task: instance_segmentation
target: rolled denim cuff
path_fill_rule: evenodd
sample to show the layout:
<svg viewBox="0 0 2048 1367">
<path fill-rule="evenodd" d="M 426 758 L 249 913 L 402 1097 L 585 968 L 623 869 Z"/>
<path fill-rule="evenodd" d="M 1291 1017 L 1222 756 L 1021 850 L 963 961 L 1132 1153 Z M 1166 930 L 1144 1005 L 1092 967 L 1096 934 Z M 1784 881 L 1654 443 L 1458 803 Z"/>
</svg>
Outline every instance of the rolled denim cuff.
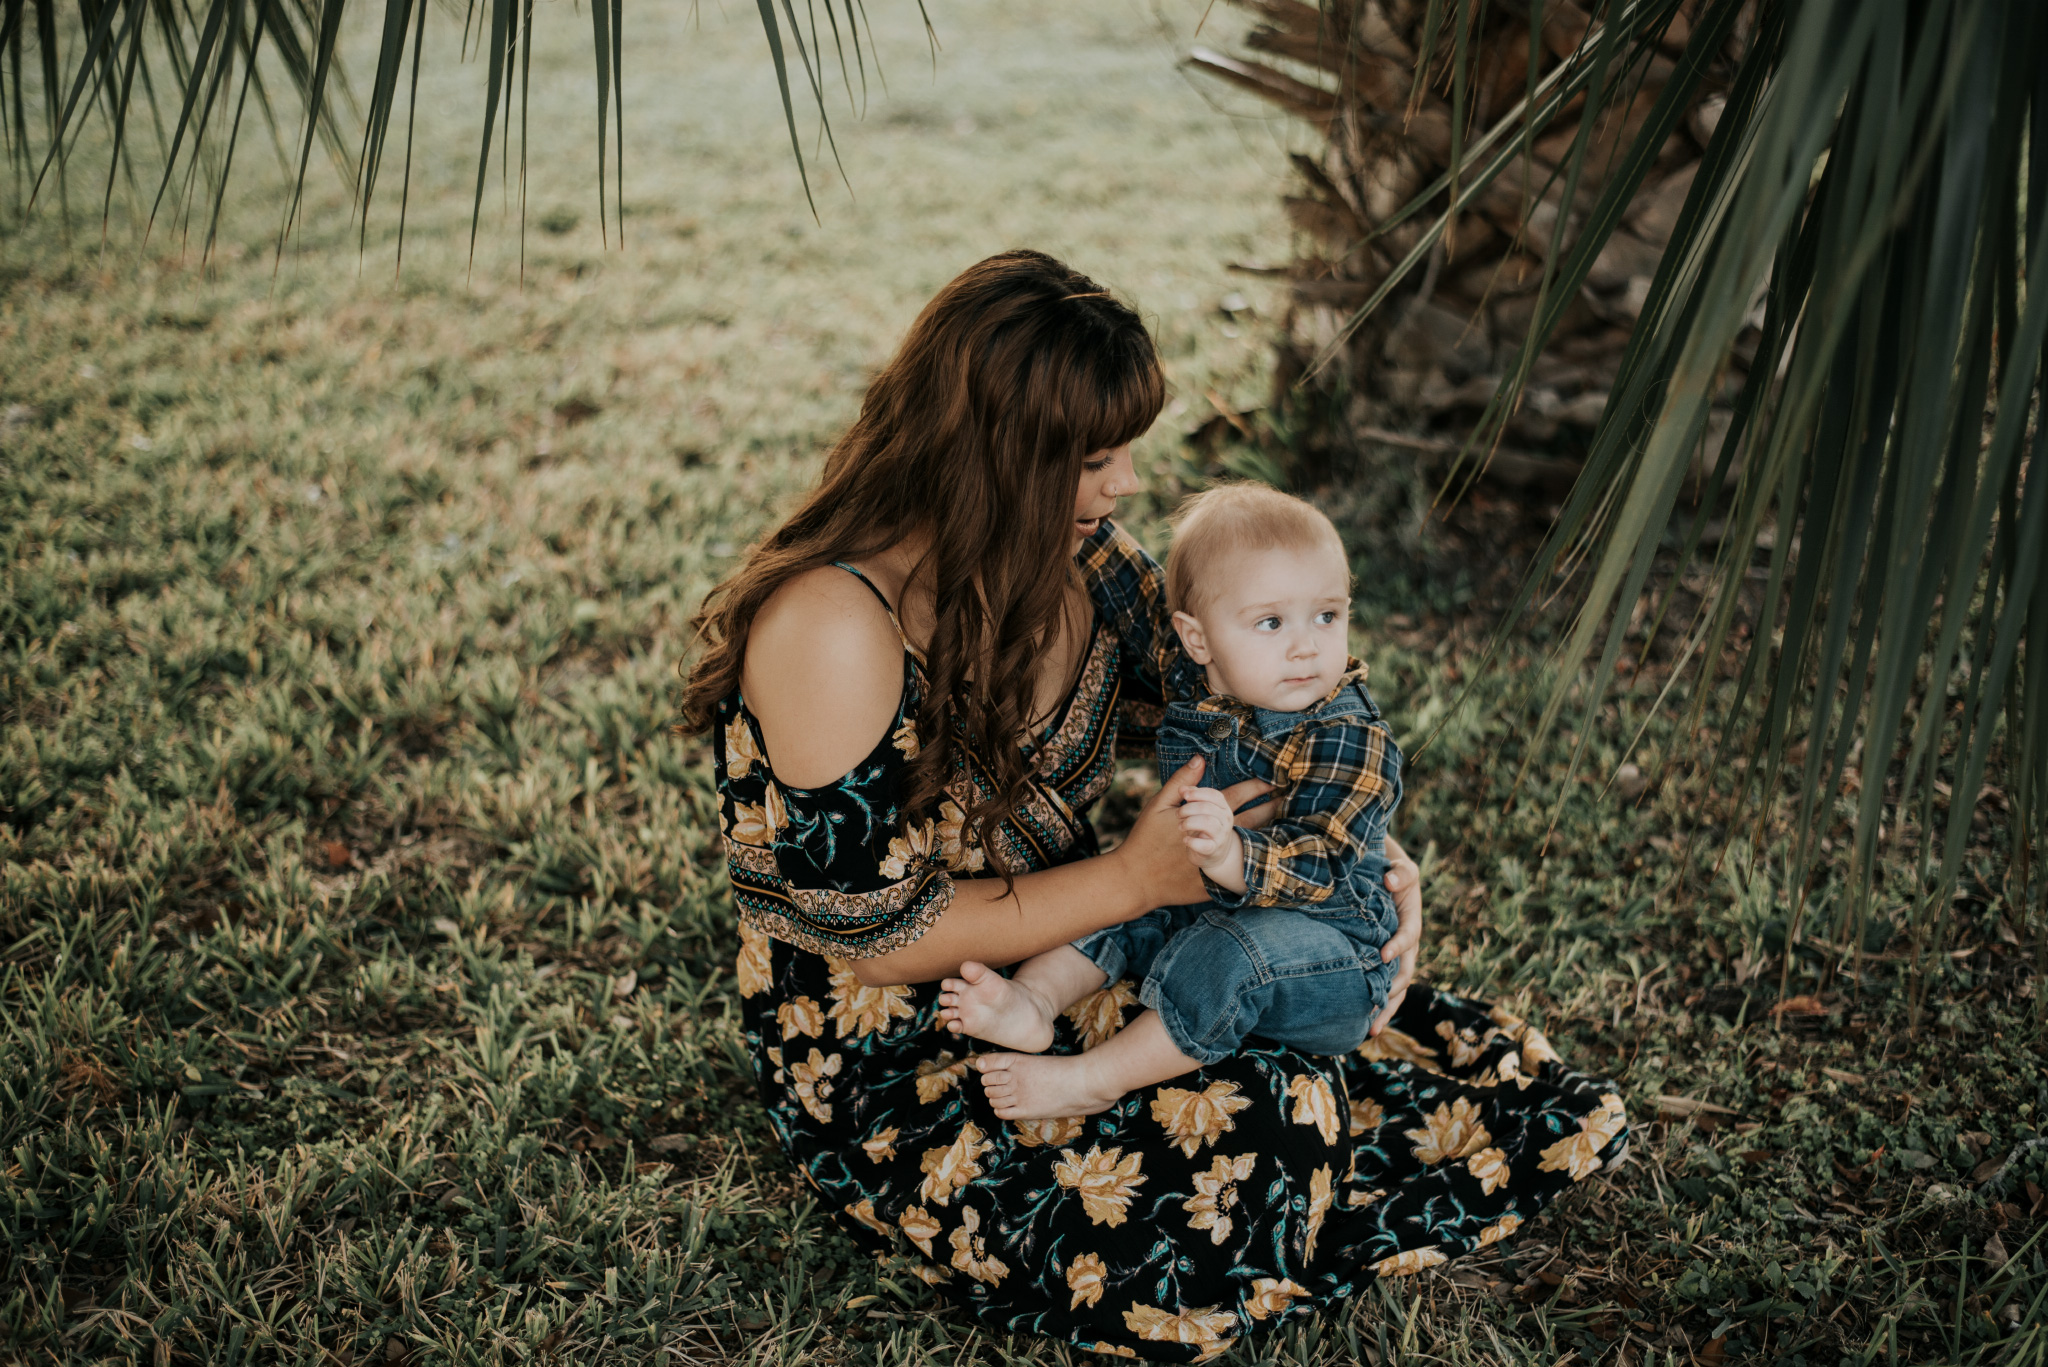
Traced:
<svg viewBox="0 0 2048 1367">
<path fill-rule="evenodd" d="M 1178 1008 L 1165 997 L 1158 977 L 1154 976 L 1146 979 L 1140 986 L 1139 1002 L 1156 1013 L 1174 1045 L 1180 1052 L 1203 1066 L 1209 1066 L 1235 1053 L 1238 1041 L 1221 1048 L 1212 1043 L 1206 1045 L 1195 1040 Z"/>
<path fill-rule="evenodd" d="M 1121 927 L 1109 927 L 1080 938 L 1070 944 L 1106 973 L 1108 982 L 1114 983 L 1126 975 L 1128 958 L 1124 944 L 1117 932 Z"/>
</svg>

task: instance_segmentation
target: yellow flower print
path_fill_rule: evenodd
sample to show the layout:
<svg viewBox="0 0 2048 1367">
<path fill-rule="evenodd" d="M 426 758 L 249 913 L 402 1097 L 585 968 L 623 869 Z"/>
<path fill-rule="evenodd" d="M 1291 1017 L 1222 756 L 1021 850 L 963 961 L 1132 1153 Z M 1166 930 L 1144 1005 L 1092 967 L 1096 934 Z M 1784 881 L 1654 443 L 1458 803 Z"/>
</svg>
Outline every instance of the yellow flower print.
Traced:
<svg viewBox="0 0 2048 1367">
<path fill-rule="evenodd" d="M 860 1223 L 883 1235 L 893 1237 L 896 1232 L 878 1216 L 873 1206 L 872 1199 L 865 1198 L 857 1203 L 850 1203 L 844 1207 L 846 1213 Z"/>
<path fill-rule="evenodd" d="M 835 1053 L 827 1058 L 814 1046 L 809 1052 L 809 1059 L 791 1064 L 788 1069 L 795 1093 L 806 1110 L 821 1123 L 830 1123 L 834 1109 L 826 1100 L 834 1089 L 830 1079 L 841 1071 L 842 1057 Z"/>
<path fill-rule="evenodd" d="M 1540 1030 L 1529 1025 L 1519 1042 L 1520 1050 L 1525 1065 L 1539 1067 L 1545 1064 L 1560 1062 L 1560 1057 Z"/>
<path fill-rule="evenodd" d="M 1340 1131 L 1336 1098 L 1328 1080 L 1319 1074 L 1301 1074 L 1291 1078 L 1287 1094 L 1296 1100 L 1291 1119 L 1295 1124 L 1312 1124 L 1316 1126 L 1326 1144 L 1334 1144 Z"/>
<path fill-rule="evenodd" d="M 736 713 L 725 727 L 724 737 L 727 775 L 732 779 L 745 779 L 749 774 L 756 763 L 765 764 L 764 757 L 743 717 Z"/>
<path fill-rule="evenodd" d="M 1487 1145 L 1492 1137 L 1480 1121 L 1481 1111 L 1468 1098 L 1458 1097 L 1452 1103 L 1438 1105 L 1435 1111 L 1425 1118 L 1425 1127 L 1404 1131 L 1404 1136 L 1413 1142 L 1413 1155 L 1428 1166 L 1448 1159 L 1464 1158 Z"/>
<path fill-rule="evenodd" d="M 1201 1346 L 1202 1351 L 1196 1360 L 1203 1361 L 1227 1351 L 1235 1340 L 1221 1336 L 1236 1326 L 1237 1315 L 1214 1306 L 1171 1312 L 1155 1307 L 1134 1304 L 1132 1309 L 1123 1313 L 1127 1328 L 1142 1340 Z"/>
<path fill-rule="evenodd" d="M 862 1148 L 872 1162 L 879 1164 L 896 1156 L 895 1141 L 899 1133 L 898 1127 L 890 1126 L 878 1132 L 862 1142 Z"/>
<path fill-rule="evenodd" d="M 1123 1158 L 1121 1148 L 1102 1149 L 1092 1145 L 1085 1158 L 1070 1149 L 1062 1149 L 1062 1162 L 1055 1165 L 1054 1174 L 1060 1186 L 1080 1191 L 1084 1210 L 1093 1223 L 1114 1226 L 1125 1223 L 1129 1204 L 1138 1186 L 1149 1180 L 1140 1172 L 1142 1152 L 1134 1152 Z"/>
<path fill-rule="evenodd" d="M 1449 1050 L 1452 1066 L 1458 1068 L 1467 1067 L 1483 1053 L 1484 1043 L 1471 1027 L 1460 1029 L 1447 1020 L 1437 1022 L 1436 1033 L 1444 1039 Z"/>
<path fill-rule="evenodd" d="M 1181 1204 L 1190 1214 L 1189 1229 L 1210 1231 L 1212 1244 L 1220 1245 L 1228 1236 L 1233 1226 L 1230 1213 L 1239 1202 L 1235 1183 L 1249 1178 L 1256 1161 L 1256 1154 L 1242 1154 L 1234 1159 L 1218 1154 L 1208 1172 L 1192 1175 L 1197 1194 Z"/>
<path fill-rule="evenodd" d="M 1079 1116 L 1009 1122 L 1020 1144 L 1026 1147 L 1051 1146 L 1062 1146 L 1079 1136 L 1084 1126 L 1084 1118 Z"/>
<path fill-rule="evenodd" d="M 1098 1255 L 1092 1252 L 1082 1254 L 1075 1258 L 1066 1271 L 1065 1278 L 1072 1294 L 1070 1310 L 1079 1308 L 1084 1304 L 1093 1307 L 1102 1297 L 1106 1282 L 1106 1266 Z"/>
<path fill-rule="evenodd" d="M 1507 1183 L 1510 1174 L 1505 1152 L 1498 1148 L 1488 1147 L 1470 1156 L 1467 1165 L 1472 1176 L 1480 1181 L 1483 1194 L 1488 1195 Z"/>
<path fill-rule="evenodd" d="M 1333 1172 L 1329 1165 L 1321 1165 L 1311 1175 L 1310 1192 L 1304 1253 L 1304 1259 L 1313 1260 L 1320 1230 L 1334 1199 Z"/>
<path fill-rule="evenodd" d="M 811 1037 L 818 1037 L 823 1030 L 824 1016 L 819 1003 L 807 996 L 799 996 L 783 1003 L 776 1009 L 776 1019 L 781 1027 L 785 1040 L 799 1034 Z"/>
<path fill-rule="evenodd" d="M 1122 1345 L 1114 1345 L 1103 1342 L 1096 1342 L 1088 1347 L 1086 1351 L 1102 1355 L 1128 1359 L 1135 1359 L 1138 1355 L 1134 1350 Z"/>
<path fill-rule="evenodd" d="M 912 1207 L 905 1210 L 898 1218 L 898 1223 L 904 1234 L 928 1256 L 932 1255 L 932 1242 L 942 1230 L 939 1222 L 923 1207 Z"/>
<path fill-rule="evenodd" d="M 862 1036 L 887 1029 L 891 1019 L 912 1019 L 916 1013 L 911 1001 L 913 994 L 909 987 L 900 985 L 868 986 L 861 983 L 850 965 L 841 960 L 829 959 L 832 1005 L 829 1012 L 839 1038 Z"/>
<path fill-rule="evenodd" d="M 1519 1053 L 1511 1051 L 1503 1054 L 1496 1065 L 1496 1077 L 1499 1082 L 1513 1081 L 1519 1090 L 1525 1090 L 1530 1084 L 1532 1079 L 1521 1074 Z"/>
<path fill-rule="evenodd" d="M 970 839 L 966 829 L 966 815 L 962 808 L 950 799 L 943 799 L 940 805 L 937 829 L 940 856 L 948 870 L 954 872 L 971 872 L 983 870 L 986 863 L 985 852 Z"/>
<path fill-rule="evenodd" d="M 1542 1033 L 1501 1006 L 1494 1006 L 1489 1013 L 1489 1017 L 1505 1036 L 1518 1045 L 1523 1066 L 1529 1068 L 1539 1067 L 1546 1063 L 1559 1061 L 1559 1057 Z"/>
<path fill-rule="evenodd" d="M 919 1061 L 916 1070 L 915 1083 L 920 1102 L 927 1105 L 934 1103 L 950 1089 L 959 1084 L 965 1077 L 969 1067 L 968 1059 L 955 1060 L 950 1052 L 941 1052 L 937 1058 Z"/>
<path fill-rule="evenodd" d="M 967 1186 L 983 1174 L 977 1158 L 994 1146 L 970 1120 L 964 1123 L 960 1133 L 950 1146 L 927 1150 L 921 1159 L 920 1170 L 926 1174 L 919 1189 L 921 1199 L 933 1201 L 942 1206 L 947 1205 L 953 1192 Z"/>
<path fill-rule="evenodd" d="M 908 718 L 891 735 L 892 744 L 901 752 L 906 759 L 914 759 L 920 753 L 920 745 L 915 718 Z"/>
<path fill-rule="evenodd" d="M 1353 1208 L 1363 1208 L 1368 1207 L 1384 1197 L 1387 1193 L 1383 1188 L 1369 1191 L 1352 1190 L 1347 1199 L 1347 1205 Z"/>
<path fill-rule="evenodd" d="M 928 819 L 921 822 L 907 823 L 904 833 L 891 839 L 888 856 L 878 866 L 881 876 L 892 880 L 904 878 L 914 866 L 922 866 L 930 861 L 936 842 L 934 822 Z"/>
<path fill-rule="evenodd" d="M 930 1286 L 937 1287 L 951 1279 L 952 1274 L 949 1269 L 922 1262 L 913 1261 L 909 1264 L 908 1271 Z"/>
<path fill-rule="evenodd" d="M 738 844 L 764 848 L 772 846 L 780 829 L 787 824 L 787 812 L 777 786 L 769 781 L 764 788 L 764 802 L 758 805 L 735 801 L 734 808 L 735 815 L 728 835 Z"/>
<path fill-rule="evenodd" d="M 1379 1277 L 1405 1276 L 1417 1273 L 1427 1268 L 1445 1263 L 1448 1259 L 1443 1252 L 1434 1248 L 1424 1248 L 1407 1251 L 1381 1260 L 1373 1267 Z"/>
<path fill-rule="evenodd" d="M 1350 1115 L 1349 1136 L 1354 1138 L 1379 1127 L 1384 1121 L 1384 1108 L 1370 1097 L 1350 1102 Z"/>
<path fill-rule="evenodd" d="M 1252 1318 L 1261 1320 L 1286 1313 L 1295 1299 L 1310 1294 L 1308 1290 L 1289 1279 L 1261 1277 L 1252 1282 L 1252 1295 L 1244 1301 L 1243 1308 Z"/>
<path fill-rule="evenodd" d="M 1119 979 L 1067 1008 L 1064 1013 L 1079 1034 L 1083 1050 L 1091 1049 L 1113 1036 L 1122 1028 L 1125 1008 L 1138 1004 L 1137 992 L 1129 981 Z"/>
<path fill-rule="evenodd" d="M 1581 1120 L 1580 1131 L 1544 1149 L 1541 1154 L 1540 1171 L 1566 1171 L 1571 1180 L 1578 1181 L 1603 1166 L 1598 1153 L 1627 1125 L 1625 1111 L 1619 1095 L 1609 1093 L 1602 1096 L 1602 1106 Z"/>
<path fill-rule="evenodd" d="M 1514 1233 L 1523 1221 L 1519 1214 L 1509 1213 L 1503 1216 L 1501 1220 L 1483 1230 L 1478 1239 L 1477 1247 L 1484 1247 L 1498 1242 Z"/>
<path fill-rule="evenodd" d="M 1231 1115 L 1251 1107 L 1251 1100 L 1241 1095 L 1236 1084 L 1220 1080 L 1212 1083 L 1202 1092 L 1160 1087 L 1151 1106 L 1151 1114 L 1187 1157 L 1192 1158 L 1202 1143 L 1215 1144 L 1221 1135 L 1235 1129 Z"/>
<path fill-rule="evenodd" d="M 952 1267 L 966 1272 L 976 1280 L 991 1285 L 998 1284 L 1011 1271 L 1007 1265 L 987 1251 L 985 1238 L 979 1234 L 980 1216 L 971 1206 L 962 1210 L 962 1224 L 949 1236 L 954 1252 L 951 1259 Z"/>
<path fill-rule="evenodd" d="M 1429 1070 L 1437 1071 L 1438 1050 L 1423 1044 L 1404 1032 L 1388 1026 L 1379 1036 L 1367 1038 L 1356 1052 L 1360 1057 L 1370 1061 L 1406 1061 Z"/>
<path fill-rule="evenodd" d="M 735 976 L 738 989 L 742 997 L 751 997 L 768 989 L 772 980 L 772 965 L 769 935 L 742 920 L 739 926 L 740 947 L 735 966 Z"/>
</svg>

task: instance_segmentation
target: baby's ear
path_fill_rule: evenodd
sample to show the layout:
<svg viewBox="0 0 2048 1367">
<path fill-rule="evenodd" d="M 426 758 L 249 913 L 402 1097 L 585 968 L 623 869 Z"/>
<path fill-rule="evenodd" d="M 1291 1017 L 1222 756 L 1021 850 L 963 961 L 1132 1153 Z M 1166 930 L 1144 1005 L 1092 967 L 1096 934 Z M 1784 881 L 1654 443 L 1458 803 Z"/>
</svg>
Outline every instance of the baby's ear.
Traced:
<svg viewBox="0 0 2048 1367">
<path fill-rule="evenodd" d="M 1211 662 L 1211 655 L 1201 623 L 1189 613 L 1177 611 L 1172 614 L 1172 623 L 1185 651 L 1195 663 L 1206 666 Z"/>
</svg>

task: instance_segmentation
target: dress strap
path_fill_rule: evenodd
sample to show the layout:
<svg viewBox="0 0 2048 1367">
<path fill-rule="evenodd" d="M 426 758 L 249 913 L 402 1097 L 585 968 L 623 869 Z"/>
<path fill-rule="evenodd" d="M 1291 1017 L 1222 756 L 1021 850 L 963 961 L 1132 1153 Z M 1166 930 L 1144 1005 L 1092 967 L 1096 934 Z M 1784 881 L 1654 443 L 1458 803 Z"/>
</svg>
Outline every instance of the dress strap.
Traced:
<svg viewBox="0 0 2048 1367">
<path fill-rule="evenodd" d="M 850 563 L 835 560 L 831 564 L 853 575 L 869 589 L 884 608 L 898 632 L 899 638 L 905 648 L 921 658 L 921 654 L 911 645 L 894 608 L 887 597 L 865 572 Z"/>
</svg>

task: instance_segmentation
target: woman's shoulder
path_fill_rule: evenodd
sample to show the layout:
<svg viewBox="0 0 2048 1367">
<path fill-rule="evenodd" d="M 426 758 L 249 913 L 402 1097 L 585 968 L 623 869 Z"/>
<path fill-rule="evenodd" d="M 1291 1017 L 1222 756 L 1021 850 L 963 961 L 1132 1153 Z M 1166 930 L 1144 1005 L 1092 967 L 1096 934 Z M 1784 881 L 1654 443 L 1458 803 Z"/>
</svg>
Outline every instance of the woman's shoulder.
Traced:
<svg viewBox="0 0 2048 1367">
<path fill-rule="evenodd" d="M 1159 564 L 1127 530 L 1111 519 L 1105 519 L 1095 532 L 1083 542 L 1075 558 L 1083 579 L 1099 610 L 1112 617 L 1145 604 L 1164 601 L 1164 576 Z"/>
<path fill-rule="evenodd" d="M 874 591 L 846 569 L 825 565 L 796 576 L 776 590 L 762 606 L 749 628 L 741 685 L 743 701 L 761 729 L 771 772 L 786 786 L 810 788 L 834 782 L 867 758 L 890 730 L 904 703 L 905 647 L 894 621 Z"/>
</svg>

